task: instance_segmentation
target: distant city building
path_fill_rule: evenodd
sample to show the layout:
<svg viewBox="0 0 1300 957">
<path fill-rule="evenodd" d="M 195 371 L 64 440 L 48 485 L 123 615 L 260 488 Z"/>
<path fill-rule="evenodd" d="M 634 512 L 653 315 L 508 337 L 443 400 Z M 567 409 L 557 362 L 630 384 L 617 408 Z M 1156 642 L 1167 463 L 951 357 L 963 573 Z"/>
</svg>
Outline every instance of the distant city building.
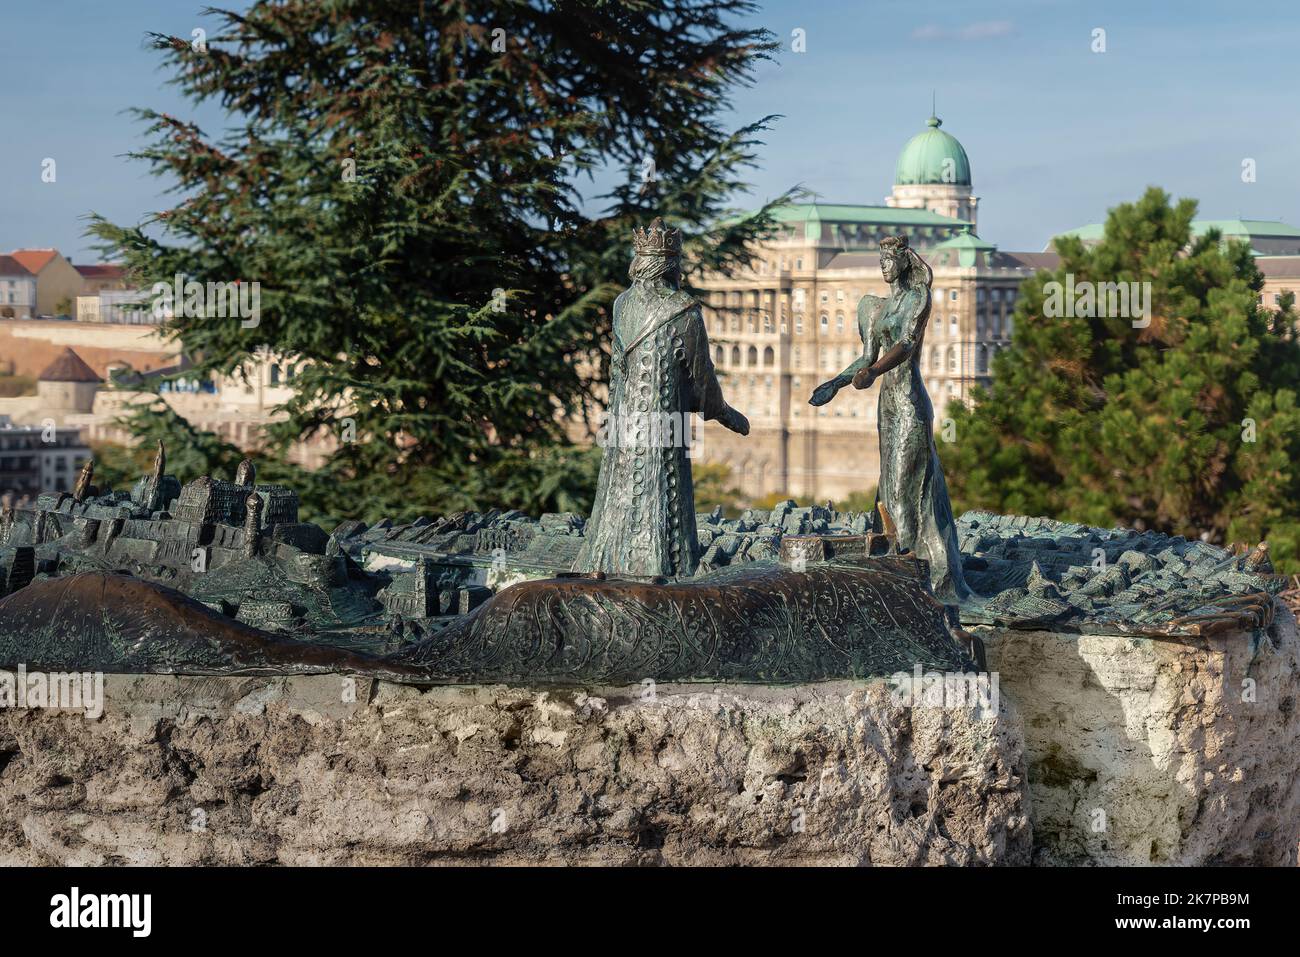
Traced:
<svg viewBox="0 0 1300 957">
<path fill-rule="evenodd" d="M 291 398 L 298 364 L 271 353 L 258 353 L 241 371 L 226 375 L 182 375 L 191 365 L 174 343 L 154 330 L 128 325 L 18 320 L 0 323 L 0 360 L 10 359 L 6 372 L 38 377 L 37 394 L 0 398 L 0 413 L 21 424 L 42 424 L 48 419 L 69 427 L 80 427 L 86 442 L 131 445 L 134 439 L 117 421 L 138 406 L 159 398 L 199 430 L 208 431 L 250 453 L 262 448 L 265 425 L 284 417 L 275 408 Z M 332 432 L 322 432 L 291 447 L 287 460 L 311 468 L 319 467 L 338 445 Z M 44 356 L 44 365 L 32 366 L 33 357 Z M 80 355 L 83 348 L 97 359 L 88 361 Z M 59 344 L 77 342 L 77 349 Z"/>
<path fill-rule="evenodd" d="M 123 290 L 128 288 L 126 280 L 125 268 L 116 264 L 93 264 L 89 265 L 78 265 L 74 267 L 83 279 L 82 295 L 94 295 L 105 290 Z"/>
<path fill-rule="evenodd" d="M 79 470 L 92 453 L 81 441 L 79 430 L 66 428 L 16 425 L 6 416 L 0 414 L 0 494 L 16 499 L 35 496 L 43 492 L 67 492 L 73 489 Z"/>
<path fill-rule="evenodd" d="M 37 278 L 20 262 L 12 256 L 0 255 L 0 318 L 19 319 L 30 319 L 36 315 L 37 290 Z"/>
<path fill-rule="evenodd" d="M 1191 224 L 1192 235 L 1198 238 L 1212 229 L 1218 230 L 1224 242 L 1235 241 L 1246 243 L 1254 254 L 1256 264 L 1265 278 L 1260 297 L 1260 304 L 1271 309 L 1278 308 L 1283 291 L 1300 292 L 1300 228 L 1276 220 L 1194 220 Z M 1090 224 L 1058 235 L 1078 237 L 1085 245 L 1092 245 L 1100 241 L 1104 232 L 1104 224 Z M 1047 246 L 1049 251 L 1054 249 L 1054 241 Z"/>
<path fill-rule="evenodd" d="M 759 248 L 751 269 L 732 275 L 708 274 L 699 279 L 713 355 L 729 401 L 749 417 L 752 432 L 743 438 L 713 423 L 703 423 L 697 461 L 728 464 L 734 486 L 751 498 L 780 492 L 805 501 L 835 500 L 876 486 L 879 472 L 877 421 L 878 385 L 862 392 L 846 387 L 829 405 L 815 409 L 806 403 L 815 387 L 838 373 L 861 354 L 856 308 L 863 295 L 888 295 L 879 268 L 879 240 L 901 232 L 934 270 L 932 308 L 919 365 L 935 410 L 935 429 L 942 435 L 949 401 L 972 402 L 975 387 L 989 383 L 993 356 L 1010 345 L 1014 311 L 1021 282 L 1039 270 L 1056 268 L 1060 261 L 1052 246 L 1041 252 L 1003 251 L 976 233 L 978 198 L 973 195 L 970 161 L 962 145 L 932 115 L 925 129 L 905 143 L 895 166 L 895 182 L 884 206 L 814 203 L 792 204 L 778 211 L 779 234 Z M 1197 236 L 1214 227 L 1227 239 L 1249 242 L 1265 279 L 1260 303 L 1275 308 L 1283 291 L 1300 289 L 1300 229 L 1283 223 L 1254 220 L 1198 220 L 1192 226 Z M 1093 224 L 1071 232 L 1089 243 L 1100 239 L 1103 226 Z"/>
<path fill-rule="evenodd" d="M 142 291 L 131 289 L 102 289 L 92 295 L 79 296 L 76 301 L 76 320 L 80 322 L 145 325 L 159 325 L 162 320 L 154 314 L 150 300 Z"/>
<path fill-rule="evenodd" d="M 75 299 L 83 293 L 84 281 L 82 275 L 56 249 L 42 249 L 23 249 L 14 251 L 9 255 L 24 266 L 36 279 L 36 315 L 52 317 L 62 315 L 71 316 L 75 310 Z"/>
<path fill-rule="evenodd" d="M 55 360 L 38 375 L 36 411 L 62 424 L 68 415 L 86 414 L 92 411 L 99 386 L 103 381 L 71 348 L 65 348 Z"/>
<path fill-rule="evenodd" d="M 781 492 L 803 500 L 839 499 L 877 484 L 879 464 L 876 412 L 879 385 L 861 392 L 848 388 L 820 410 L 806 404 L 816 386 L 837 374 L 862 353 L 856 309 L 864 294 L 888 295 L 879 267 L 879 240 L 901 232 L 934 269 L 932 309 L 920 363 L 941 429 L 949 400 L 971 401 L 973 387 L 988 381 L 991 357 L 1010 344 L 1012 314 L 1020 281 L 1056 261 L 1054 254 L 1000 251 L 975 233 L 978 198 L 973 195 L 969 158 L 959 142 L 931 116 L 926 129 L 905 144 L 896 166 L 894 187 L 884 206 L 813 203 L 792 204 L 777 213 L 782 229 L 776 238 L 758 249 L 753 268 L 730 277 L 712 273 L 699 280 L 716 368 L 728 377 L 723 385 L 730 401 L 750 418 L 751 434 L 742 438 L 712 423 L 704 424 L 699 461 L 729 464 L 734 485 L 751 497 Z"/>
<path fill-rule="evenodd" d="M 97 318 L 90 321 L 140 321 L 112 319 L 120 312 L 126 314 L 126 301 L 139 295 L 127 289 L 124 268 L 114 264 L 73 265 L 56 249 L 18 249 L 7 255 L 0 255 L 0 318 L 16 319 L 55 318 L 82 318 L 83 313 L 93 313 Z"/>
</svg>

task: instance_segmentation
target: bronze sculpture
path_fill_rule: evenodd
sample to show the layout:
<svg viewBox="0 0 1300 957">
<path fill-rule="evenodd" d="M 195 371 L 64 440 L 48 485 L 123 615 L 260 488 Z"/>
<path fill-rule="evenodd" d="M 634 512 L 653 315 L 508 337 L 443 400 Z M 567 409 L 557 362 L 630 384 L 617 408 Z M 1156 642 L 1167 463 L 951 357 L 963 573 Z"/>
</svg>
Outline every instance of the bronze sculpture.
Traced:
<svg viewBox="0 0 1300 957">
<path fill-rule="evenodd" d="M 848 383 L 861 390 L 881 381 L 878 416 L 881 463 L 876 510 L 882 522 L 893 522 L 899 546 L 914 552 L 929 562 L 933 593 L 947 603 L 969 603 L 975 598 L 964 579 L 951 504 L 933 437 L 933 410 L 918 366 L 930 311 L 932 270 L 909 245 L 905 234 L 881 240 L 880 263 L 883 277 L 890 286 L 889 297 L 864 296 L 858 305 L 858 326 L 864 349 L 862 355 L 835 377 L 818 386 L 809 401 L 812 406 L 824 406 Z"/>
<path fill-rule="evenodd" d="M 744 436 L 749 430 L 748 419 L 725 402 L 710 356 L 709 342 L 699 303 L 680 289 L 681 234 L 656 218 L 647 230 L 634 229 L 634 254 L 629 273 L 633 284 L 615 300 L 609 402 L 603 437 L 604 450 L 595 500 L 586 539 L 574 565 L 576 571 L 645 578 L 690 576 L 697 570 L 699 555 L 689 449 L 690 415 L 696 413 Z"/>
</svg>

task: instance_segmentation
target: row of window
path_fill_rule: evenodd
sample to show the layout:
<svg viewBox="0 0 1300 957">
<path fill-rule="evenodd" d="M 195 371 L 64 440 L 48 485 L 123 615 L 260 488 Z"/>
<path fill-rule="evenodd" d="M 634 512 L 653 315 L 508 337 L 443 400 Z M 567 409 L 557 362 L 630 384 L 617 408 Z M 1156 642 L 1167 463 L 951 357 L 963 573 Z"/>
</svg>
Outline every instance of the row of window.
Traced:
<svg viewBox="0 0 1300 957">
<path fill-rule="evenodd" d="M 982 316 L 976 316 L 976 339 L 984 339 L 987 331 L 993 339 L 1011 338 L 1012 320 L 1010 316 L 995 315 L 990 320 Z M 941 317 L 934 317 L 930 322 L 930 330 L 935 336 L 942 337 L 946 329 L 948 338 L 956 339 L 960 337 L 960 327 L 958 315 L 950 315 L 946 324 Z M 846 329 L 845 314 L 837 313 L 834 320 L 835 332 L 842 335 Z M 823 313 L 820 317 L 820 330 L 823 337 L 830 334 L 830 317 Z M 804 331 L 803 315 L 796 315 L 795 320 L 795 335 L 802 335 Z M 724 336 L 727 332 L 725 320 L 719 318 L 714 325 L 714 331 Z M 774 331 L 769 317 L 763 316 L 763 331 L 770 334 Z M 750 333 L 758 333 L 758 317 L 749 317 Z M 740 317 L 733 317 L 731 332 L 740 332 Z M 772 352 L 771 347 L 767 347 L 767 352 Z"/>
<path fill-rule="evenodd" d="M 728 293 L 716 292 L 710 296 L 710 303 L 716 307 L 726 305 L 734 308 L 747 304 L 752 308 L 758 308 L 761 297 L 766 299 L 770 307 L 773 303 L 775 293 L 770 290 L 753 290 L 746 292 L 733 291 Z M 995 303 L 1007 303 L 1009 307 L 1016 302 L 1017 292 L 1014 288 L 994 288 L 976 287 L 976 304 Z M 932 302 L 946 301 L 954 303 L 960 300 L 959 290 L 937 287 L 932 290 Z M 835 289 L 834 294 L 835 301 L 857 303 L 863 297 L 859 290 Z M 798 311 L 806 306 L 806 289 L 796 287 L 790 294 L 793 307 Z M 820 303 L 827 304 L 831 301 L 831 290 L 821 290 L 819 297 Z"/>
</svg>

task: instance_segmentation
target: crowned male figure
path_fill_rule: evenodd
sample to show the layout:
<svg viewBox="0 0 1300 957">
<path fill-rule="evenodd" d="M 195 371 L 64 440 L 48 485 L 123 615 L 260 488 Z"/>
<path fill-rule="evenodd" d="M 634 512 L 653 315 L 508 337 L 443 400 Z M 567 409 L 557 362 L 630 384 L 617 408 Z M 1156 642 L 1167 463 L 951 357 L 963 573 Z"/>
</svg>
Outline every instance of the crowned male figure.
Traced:
<svg viewBox="0 0 1300 957">
<path fill-rule="evenodd" d="M 709 342 L 699 303 L 680 289 L 681 234 L 656 218 L 647 229 L 634 229 L 632 262 L 628 273 L 633 283 L 614 302 L 609 402 L 602 434 L 604 450 L 592 515 L 573 570 L 636 578 L 693 576 L 700 560 L 689 450 L 691 412 L 745 436 L 750 431 L 746 417 L 726 403 L 710 357 Z"/>
</svg>

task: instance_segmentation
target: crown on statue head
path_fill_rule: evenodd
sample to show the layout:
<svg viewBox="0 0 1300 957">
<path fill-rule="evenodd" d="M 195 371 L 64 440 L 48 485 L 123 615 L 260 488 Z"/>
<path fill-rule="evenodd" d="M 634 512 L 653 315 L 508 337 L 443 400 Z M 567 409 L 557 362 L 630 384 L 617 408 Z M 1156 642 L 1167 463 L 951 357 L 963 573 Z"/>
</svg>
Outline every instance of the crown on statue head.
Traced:
<svg viewBox="0 0 1300 957">
<path fill-rule="evenodd" d="M 896 234 L 898 235 L 888 236 L 881 239 L 879 245 L 882 250 L 890 252 L 895 252 L 908 249 L 909 245 L 907 234 Z"/>
<path fill-rule="evenodd" d="M 656 217 L 646 230 L 634 226 L 633 233 L 634 254 L 656 256 L 677 256 L 681 253 L 682 243 L 680 230 L 667 228 L 661 217 Z"/>
</svg>

